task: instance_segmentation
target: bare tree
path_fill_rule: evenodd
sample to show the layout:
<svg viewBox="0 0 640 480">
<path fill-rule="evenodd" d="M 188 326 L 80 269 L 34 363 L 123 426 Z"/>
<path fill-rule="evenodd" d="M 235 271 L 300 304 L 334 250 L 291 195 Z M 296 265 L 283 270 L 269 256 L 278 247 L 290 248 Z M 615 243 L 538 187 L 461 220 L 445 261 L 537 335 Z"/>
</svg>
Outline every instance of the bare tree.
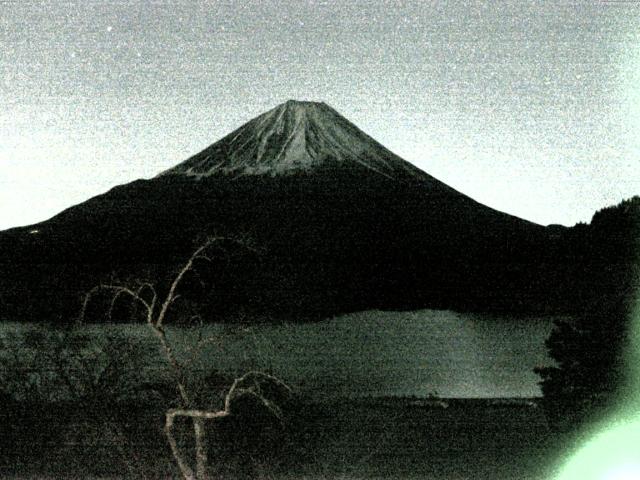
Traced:
<svg viewBox="0 0 640 480">
<path fill-rule="evenodd" d="M 142 282 L 134 287 L 110 283 L 97 285 L 85 295 L 79 319 L 82 324 L 85 320 L 88 305 L 93 295 L 100 291 L 108 291 L 112 293 L 108 313 L 110 320 L 116 303 L 122 297 L 127 297 L 136 305 L 142 307 L 147 324 L 159 341 L 165 359 L 172 372 L 180 399 L 181 408 L 168 409 L 165 413 L 165 425 L 164 430 L 175 461 L 182 475 L 185 480 L 205 480 L 207 476 L 207 455 L 205 421 L 219 419 L 232 414 L 234 399 L 241 397 L 251 396 L 276 418 L 282 422 L 282 411 L 278 405 L 263 393 L 262 384 L 266 382 L 273 382 L 290 393 L 289 387 L 271 375 L 255 371 L 249 372 L 234 381 L 225 397 L 223 410 L 215 411 L 198 409 L 188 390 L 185 375 L 187 366 L 181 364 L 166 334 L 165 321 L 170 308 L 180 296 L 178 290 L 188 272 L 195 272 L 196 263 L 200 261 L 211 263 L 210 250 L 213 245 L 229 239 L 222 237 L 211 237 L 193 252 L 191 256 L 174 277 L 165 296 L 160 299 L 156 287 L 148 282 Z M 195 442 L 195 472 L 178 445 L 173 432 L 176 417 L 190 418 L 192 422 Z M 214 338 L 208 338 L 200 341 L 199 345 L 210 343 Z"/>
</svg>

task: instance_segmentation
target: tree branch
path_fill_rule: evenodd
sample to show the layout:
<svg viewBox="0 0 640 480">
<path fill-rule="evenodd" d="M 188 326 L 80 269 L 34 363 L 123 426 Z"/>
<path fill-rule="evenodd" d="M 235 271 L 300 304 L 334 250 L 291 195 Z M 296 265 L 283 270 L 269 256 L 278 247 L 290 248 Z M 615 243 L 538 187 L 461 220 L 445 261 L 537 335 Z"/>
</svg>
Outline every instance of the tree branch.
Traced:
<svg viewBox="0 0 640 480">
<path fill-rule="evenodd" d="M 119 285 L 107 284 L 101 284 L 92 288 L 85 296 L 79 318 L 77 323 L 84 323 L 87 309 L 89 302 L 94 294 L 101 290 L 110 290 L 115 291 L 114 298 L 112 299 L 111 306 L 109 310 L 109 314 L 110 316 L 115 302 L 120 295 L 126 294 L 144 306 L 148 313 L 147 317 L 151 318 L 153 313 L 152 306 L 137 293 L 127 287 Z"/>
<path fill-rule="evenodd" d="M 290 391 L 289 387 L 273 376 L 255 371 L 249 372 L 234 381 L 226 396 L 223 410 L 214 412 L 194 409 L 191 398 L 186 388 L 183 365 L 178 360 L 164 329 L 164 322 L 169 308 L 180 296 L 177 291 L 187 273 L 191 271 L 197 273 L 195 262 L 200 260 L 212 263 L 212 258 L 207 251 L 212 245 L 223 240 L 229 240 L 222 237 L 210 237 L 205 243 L 195 250 L 173 279 L 158 311 L 157 306 L 159 299 L 155 287 L 147 282 L 141 283 L 135 291 L 125 286 L 110 284 L 101 284 L 91 289 L 85 296 L 78 321 L 84 322 L 88 305 L 93 295 L 100 290 L 109 290 L 114 292 L 107 315 L 111 321 L 115 305 L 121 295 L 126 295 L 133 299 L 134 305 L 142 305 L 146 311 L 146 322 L 157 337 L 168 364 L 173 372 L 183 408 L 166 411 L 164 430 L 174 458 L 185 480 L 205 480 L 206 476 L 207 460 L 205 420 L 222 418 L 231 414 L 231 401 L 238 389 L 244 394 L 254 395 L 276 418 L 282 420 L 282 410 L 262 394 L 258 379 L 269 379 Z M 185 459 L 181 452 L 173 433 L 174 419 L 181 416 L 191 418 L 194 427 L 196 467 L 195 476 L 193 469 Z M 200 340 L 194 348 L 188 350 L 187 354 L 194 355 L 194 350 L 202 348 L 206 344 L 214 341 L 214 336 L 204 340 Z M 238 387 L 241 383 L 246 381 L 253 376 L 253 385 L 248 388 Z M 102 377 L 108 373 L 109 364 L 95 381 L 100 384 Z M 142 296 L 147 289 L 151 291 L 152 295 L 149 301 Z M 236 240 L 250 250 L 256 251 L 245 242 Z"/>
<path fill-rule="evenodd" d="M 155 321 L 155 326 L 161 328 L 168 309 L 171 304 L 172 304 L 176 297 L 176 292 L 177 288 L 182 281 L 184 277 L 193 267 L 195 260 L 200 257 L 202 253 L 213 244 L 223 239 L 220 237 L 213 237 L 209 239 L 193 253 L 187 262 L 179 272 L 172 282 L 168 293 L 163 303 L 160 311 Z"/>
<path fill-rule="evenodd" d="M 165 424 L 164 431 L 169 443 L 171 451 L 185 480 L 196 480 L 193 471 L 184 459 L 175 439 L 173 435 L 173 423 L 176 415 L 170 415 L 168 411 L 165 417 Z"/>
</svg>

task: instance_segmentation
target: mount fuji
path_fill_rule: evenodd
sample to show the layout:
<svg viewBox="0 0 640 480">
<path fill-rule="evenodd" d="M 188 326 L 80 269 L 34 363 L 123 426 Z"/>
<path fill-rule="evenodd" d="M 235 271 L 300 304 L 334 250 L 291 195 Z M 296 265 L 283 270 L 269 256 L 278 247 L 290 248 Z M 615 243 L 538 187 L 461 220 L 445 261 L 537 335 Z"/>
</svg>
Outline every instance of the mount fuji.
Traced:
<svg viewBox="0 0 640 480">
<path fill-rule="evenodd" d="M 241 310 L 260 316 L 306 319 L 365 309 L 451 308 L 460 310 L 535 311 L 549 308 L 549 292 L 540 282 L 546 273 L 552 230 L 484 206 L 443 183 L 391 152 L 324 103 L 288 101 L 257 117 L 199 153 L 152 178 L 123 185 L 66 210 L 41 224 L 0 232 L 0 263 L 5 273 L 0 280 L 0 309 L 7 318 L 37 319 L 70 317 L 77 311 L 82 293 L 106 278 L 164 278 L 187 257 L 201 239 L 210 234 L 249 237 L 259 250 L 251 255 L 223 253 L 210 293 L 211 315 L 230 315 Z"/>
</svg>

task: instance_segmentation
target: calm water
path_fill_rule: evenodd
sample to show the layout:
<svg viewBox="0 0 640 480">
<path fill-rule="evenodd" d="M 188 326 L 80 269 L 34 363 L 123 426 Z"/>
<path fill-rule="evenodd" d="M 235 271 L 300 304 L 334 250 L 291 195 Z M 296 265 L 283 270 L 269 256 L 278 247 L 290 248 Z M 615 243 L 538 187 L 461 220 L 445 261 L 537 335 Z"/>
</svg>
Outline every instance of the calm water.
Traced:
<svg viewBox="0 0 640 480">
<path fill-rule="evenodd" d="M 227 368 L 266 368 L 300 388 L 330 395 L 427 395 L 433 392 L 446 397 L 536 396 L 540 393 L 533 367 L 551 363 L 543 343 L 551 331 L 553 319 L 548 317 L 516 318 L 462 314 L 446 311 L 425 310 L 416 312 L 365 312 L 343 316 L 313 324 L 254 327 L 236 335 L 230 335 L 224 342 L 224 353 L 212 347 L 204 354 Z"/>
<path fill-rule="evenodd" d="M 196 328 L 174 328 L 169 330 L 169 337 L 185 360 L 190 348 L 200 340 L 212 337 L 218 340 L 188 354 L 194 366 L 213 367 L 236 374 L 252 369 L 269 370 L 299 390 L 322 396 L 412 395 L 423 396 L 434 393 L 444 397 L 506 397 L 539 395 L 538 378 L 533 371 L 534 366 L 551 364 L 543 343 L 551 331 L 553 317 L 532 317 L 520 318 L 465 314 L 443 311 L 424 310 L 415 312 L 364 312 L 337 317 L 316 323 L 299 325 L 263 325 L 238 329 L 215 324 Z M 150 343 L 155 341 L 145 325 L 91 326 L 83 327 L 98 335 L 106 329 L 122 330 L 133 336 L 144 336 Z M 24 329 L 19 324 L 4 324 L 4 331 Z"/>
</svg>

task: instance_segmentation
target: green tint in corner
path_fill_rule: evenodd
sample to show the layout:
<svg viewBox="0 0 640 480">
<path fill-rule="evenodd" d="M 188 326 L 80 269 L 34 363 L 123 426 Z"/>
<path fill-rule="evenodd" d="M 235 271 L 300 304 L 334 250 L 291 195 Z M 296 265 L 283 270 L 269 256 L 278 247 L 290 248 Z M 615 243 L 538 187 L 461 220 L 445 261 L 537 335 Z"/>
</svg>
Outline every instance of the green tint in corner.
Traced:
<svg viewBox="0 0 640 480">
<path fill-rule="evenodd" d="M 585 443 L 562 467 L 555 480 L 640 480 L 640 301 L 636 301 L 633 316 L 633 322 L 627 356 L 629 365 L 629 383 L 626 398 L 621 399 L 617 408 L 613 409 L 609 422 L 605 422 Z"/>
</svg>

